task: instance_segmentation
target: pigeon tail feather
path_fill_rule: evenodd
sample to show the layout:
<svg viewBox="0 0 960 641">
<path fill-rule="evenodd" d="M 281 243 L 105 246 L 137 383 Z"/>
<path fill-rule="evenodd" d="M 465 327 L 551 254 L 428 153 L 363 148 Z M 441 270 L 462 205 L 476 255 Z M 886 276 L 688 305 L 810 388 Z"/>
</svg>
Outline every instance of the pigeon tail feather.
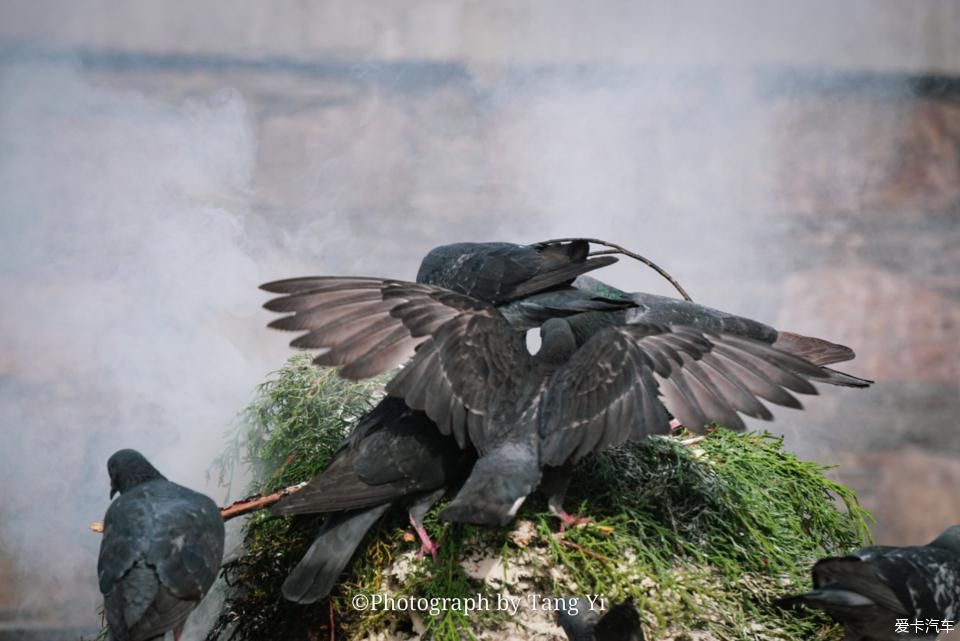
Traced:
<svg viewBox="0 0 960 641">
<path fill-rule="evenodd" d="M 310 548 L 282 585 L 282 592 L 285 598 L 298 603 L 307 604 L 315 602 L 327 596 L 334 586 L 337 579 L 352 557 L 354 552 L 371 526 L 386 512 L 391 504 L 385 504 L 360 512 L 351 512 L 331 515 L 324 524 Z"/>
</svg>

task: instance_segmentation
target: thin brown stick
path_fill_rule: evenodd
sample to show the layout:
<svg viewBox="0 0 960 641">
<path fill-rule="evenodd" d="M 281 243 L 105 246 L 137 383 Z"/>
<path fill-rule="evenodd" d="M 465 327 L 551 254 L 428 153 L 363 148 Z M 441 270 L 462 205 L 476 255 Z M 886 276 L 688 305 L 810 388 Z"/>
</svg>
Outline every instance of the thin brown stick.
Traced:
<svg viewBox="0 0 960 641">
<path fill-rule="evenodd" d="M 294 493 L 303 488 L 308 483 L 304 482 L 299 484 L 285 488 L 281 490 L 265 496 L 256 495 L 248 498 L 237 501 L 227 506 L 219 508 L 224 521 L 246 514 L 260 510 L 270 506 L 277 502 L 284 497 Z M 91 531 L 98 533 L 103 533 L 103 522 L 91 522 L 90 527 Z"/>
<path fill-rule="evenodd" d="M 652 268 L 674 286 L 684 299 L 688 301 L 692 301 L 692 299 L 682 286 L 665 270 L 652 261 L 619 245 L 604 240 L 589 238 L 564 238 L 560 239 L 552 239 L 537 244 L 549 244 L 578 241 L 579 240 L 612 248 L 615 251 L 599 251 L 590 253 L 591 256 L 606 255 L 614 253 L 619 253 L 632 258 L 641 262 Z"/>
<path fill-rule="evenodd" d="M 582 553 L 593 557 L 597 559 L 608 563 L 614 566 L 615 562 L 610 558 L 595 552 L 581 545 L 568 540 L 562 537 L 562 533 L 557 533 L 554 537 L 560 544 L 574 549 Z"/>
<path fill-rule="evenodd" d="M 221 508 L 221 514 L 225 521 L 227 520 L 268 507 L 279 501 L 282 498 L 298 491 L 308 483 L 304 482 L 296 485 L 291 486 L 266 496 L 255 496 L 235 502 L 228 506 Z"/>
<path fill-rule="evenodd" d="M 333 601 L 328 598 L 329 617 L 330 631 L 330 641 L 335 641 L 335 631 L 334 614 L 334 610 Z"/>
</svg>

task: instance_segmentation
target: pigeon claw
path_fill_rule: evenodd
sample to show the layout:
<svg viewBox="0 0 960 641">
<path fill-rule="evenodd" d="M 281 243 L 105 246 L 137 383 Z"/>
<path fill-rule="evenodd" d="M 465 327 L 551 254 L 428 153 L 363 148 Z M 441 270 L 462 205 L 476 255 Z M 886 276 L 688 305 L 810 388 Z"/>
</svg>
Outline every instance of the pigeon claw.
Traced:
<svg viewBox="0 0 960 641">
<path fill-rule="evenodd" d="M 680 421 L 674 418 L 669 421 L 669 427 L 672 434 L 680 430 L 684 427 Z"/>
<path fill-rule="evenodd" d="M 588 524 L 591 520 L 587 517 L 572 516 L 564 511 L 562 510 L 557 510 L 552 513 L 560 520 L 560 531 L 561 533 L 565 531 L 567 527 L 575 527 Z"/>
<path fill-rule="evenodd" d="M 417 556 L 418 559 L 423 559 L 428 552 L 435 563 L 437 561 L 438 547 L 430 538 L 425 528 L 421 525 L 417 523 L 411 518 L 411 523 L 418 538 L 419 538 L 421 546 Z"/>
</svg>

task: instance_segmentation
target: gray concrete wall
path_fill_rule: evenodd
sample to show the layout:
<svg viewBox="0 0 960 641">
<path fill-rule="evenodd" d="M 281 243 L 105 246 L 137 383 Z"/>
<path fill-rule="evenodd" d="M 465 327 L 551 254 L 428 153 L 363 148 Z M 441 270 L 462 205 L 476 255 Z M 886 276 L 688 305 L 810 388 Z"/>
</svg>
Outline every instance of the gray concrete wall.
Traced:
<svg viewBox="0 0 960 641">
<path fill-rule="evenodd" d="M 0 42 L 42 44 L 50 47 L 108 49 L 159 53 L 281 56 L 302 59 L 333 57 L 349 59 L 459 61 L 470 64 L 575 64 L 603 62 L 634 65 L 808 66 L 857 71 L 960 72 L 960 4 L 952 0 L 805 0 L 799 3 L 758 0 L 697 1 L 513 2 L 506 0 L 325 1 L 293 0 L 237 0 L 232 2 L 181 0 L 134 2 L 123 0 L 4 0 L 0 5 Z"/>
</svg>

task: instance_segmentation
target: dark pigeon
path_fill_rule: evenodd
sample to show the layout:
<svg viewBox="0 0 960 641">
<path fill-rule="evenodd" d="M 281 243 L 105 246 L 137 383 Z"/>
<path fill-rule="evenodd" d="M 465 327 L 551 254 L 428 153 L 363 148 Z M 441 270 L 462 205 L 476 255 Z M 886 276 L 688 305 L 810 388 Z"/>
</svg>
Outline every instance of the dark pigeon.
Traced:
<svg viewBox="0 0 960 641">
<path fill-rule="evenodd" d="M 475 243 L 458 243 L 440 246 L 431 250 L 423 259 L 416 278 L 416 282 L 436 285 L 481 299 L 493 305 L 499 306 L 568 285 L 582 274 L 616 262 L 617 258 L 610 256 L 589 258 L 589 243 L 581 240 L 566 243 L 527 245 L 499 242 Z"/>
<path fill-rule="evenodd" d="M 541 243 L 526 245 L 499 242 L 477 243 L 458 243 L 437 247 L 424 256 L 415 282 L 440 286 L 497 306 L 501 313 L 518 332 L 537 327 L 549 318 L 562 317 L 589 311 L 605 312 L 621 310 L 634 306 L 628 298 L 612 299 L 572 286 L 574 279 L 586 273 L 617 262 L 617 258 L 610 256 L 589 257 L 589 243 L 583 240 L 564 243 Z"/>
<path fill-rule="evenodd" d="M 421 540 L 423 549 L 435 554 L 435 548 L 422 525 L 423 516 L 445 492 L 446 488 L 463 480 L 470 469 L 475 455 L 472 449 L 462 450 L 451 437 L 441 434 L 423 412 L 409 409 L 401 399 L 388 396 L 363 418 L 335 455 L 328 467 L 299 491 L 286 497 L 272 507 L 272 512 L 277 515 L 332 513 L 324 523 L 313 544 L 282 585 L 284 598 L 301 603 L 311 603 L 327 596 L 368 530 L 393 504 L 402 503 L 408 505 L 411 523 Z"/>
<path fill-rule="evenodd" d="M 421 542 L 421 551 L 436 555 L 436 548 L 422 525 L 423 517 L 450 486 L 460 485 L 469 473 L 476 455 L 472 447 L 459 448 L 451 436 L 442 434 L 424 412 L 409 409 L 402 399 L 387 397 L 360 421 L 352 434 L 344 441 L 328 468 L 297 493 L 287 496 L 274 506 L 273 514 L 300 514 L 331 513 L 314 542 L 282 586 L 285 599 L 309 604 L 327 596 L 370 527 L 394 504 L 407 504 L 410 521 Z M 577 242 L 531 246 L 502 243 L 462 243 L 435 248 L 423 259 L 417 281 L 442 286 L 502 307 L 519 332 L 550 314 L 567 315 L 585 310 L 613 310 L 625 308 L 624 302 L 611 302 L 568 286 L 580 274 L 616 262 L 610 257 L 588 259 L 589 244 Z M 348 317 L 332 331 L 354 332 L 353 319 Z M 561 309 L 550 309 L 556 300 L 543 296 L 560 296 Z"/>
<path fill-rule="evenodd" d="M 573 597 L 567 601 L 570 607 L 558 611 L 557 622 L 562 627 L 570 641 L 645 641 L 638 612 L 631 597 L 619 604 L 613 606 L 602 616 L 590 608 L 590 601 L 581 597 Z"/>
<path fill-rule="evenodd" d="M 790 407 L 802 407 L 791 393 L 816 394 L 810 379 L 825 381 L 833 374 L 806 360 L 749 338 L 682 325 L 664 325 L 641 322 L 598 329 L 578 348 L 573 321 L 551 318 L 541 326 L 542 347 L 531 357 L 524 340 L 492 305 L 446 289 L 407 282 L 357 277 L 319 277 L 266 284 L 263 289 L 287 295 L 266 304 L 269 309 L 295 312 L 274 326 L 309 331 L 291 344 L 324 350 L 314 362 L 339 368 L 342 376 L 353 379 L 381 374 L 413 356 L 412 361 L 386 385 L 388 394 L 404 398 L 409 407 L 424 410 L 444 434 L 452 434 L 461 446 L 473 445 L 481 456 L 463 488 L 441 516 L 449 520 L 502 525 L 508 523 L 540 479 L 542 466 L 565 467 L 602 448 L 667 432 L 670 414 L 695 432 L 714 422 L 736 429 L 744 429 L 738 413 L 765 419 L 771 416 L 759 399 Z M 332 320 L 347 318 L 374 330 L 345 336 L 328 330 Z"/>
<path fill-rule="evenodd" d="M 933 640 L 938 637 L 940 622 L 949 621 L 956 627 L 960 608 L 960 525 L 949 528 L 927 545 L 908 547 L 875 546 L 863 548 L 847 556 L 826 558 L 817 562 L 812 569 L 814 591 L 780 599 L 775 603 L 782 608 L 795 608 L 801 605 L 824 611 L 845 628 L 844 641 L 892 641 L 905 638 Z M 913 626 L 916 621 L 923 623 L 933 621 L 938 623 L 932 626 L 922 626 L 919 631 Z"/>
<path fill-rule="evenodd" d="M 169 481 L 138 452 L 126 448 L 111 455 L 107 465 L 111 483 L 111 499 L 118 491 L 121 495 L 111 504 L 106 513 L 98 564 L 99 587 L 104 596 L 104 608 L 111 641 L 160 641 L 168 630 L 173 630 L 175 639 L 179 639 L 184 622 L 211 587 L 220 569 L 224 546 L 224 523 L 217 505 L 208 497 Z"/>
</svg>

